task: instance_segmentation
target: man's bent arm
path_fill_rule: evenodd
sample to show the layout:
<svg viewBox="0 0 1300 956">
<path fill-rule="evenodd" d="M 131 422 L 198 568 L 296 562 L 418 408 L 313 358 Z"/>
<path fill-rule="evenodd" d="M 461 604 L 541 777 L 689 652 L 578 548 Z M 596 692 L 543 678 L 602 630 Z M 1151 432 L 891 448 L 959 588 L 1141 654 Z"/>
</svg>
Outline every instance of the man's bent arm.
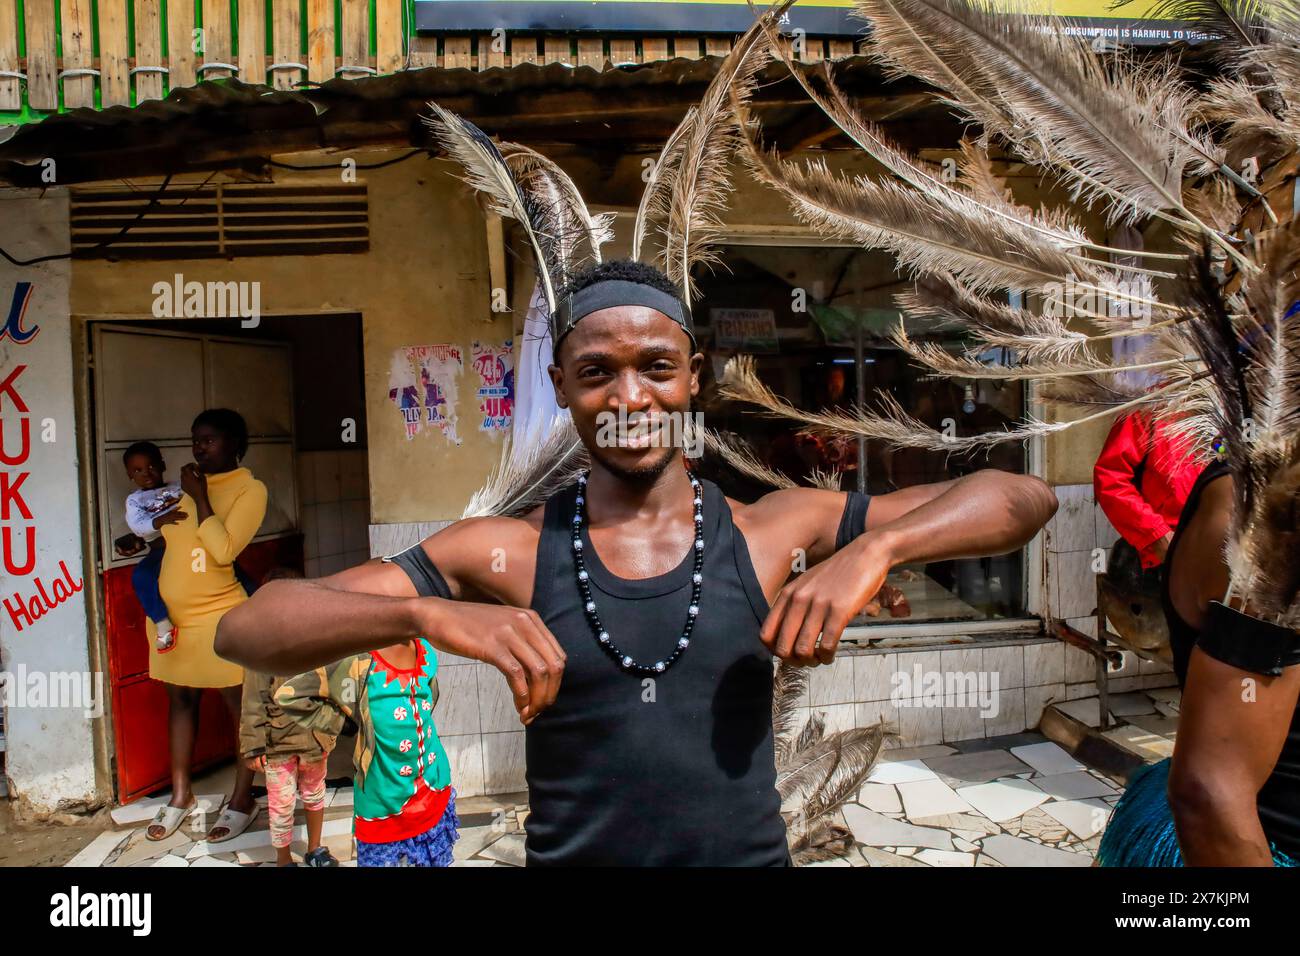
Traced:
<svg viewBox="0 0 1300 956">
<path fill-rule="evenodd" d="M 351 655 L 388 646 L 422 634 L 429 621 L 428 606 L 439 599 L 420 599 L 402 569 L 375 559 L 335 575 L 315 580 L 276 579 L 261 586 L 247 601 L 227 612 L 219 623 L 215 643 L 216 653 L 245 667 L 265 673 L 291 675 L 324 666 Z"/>
<path fill-rule="evenodd" d="M 526 725 L 555 700 L 567 656 L 534 610 L 415 596 L 414 587 L 400 568 L 376 560 L 316 581 L 283 579 L 264 584 L 249 600 L 228 612 L 219 623 L 215 644 L 216 653 L 245 666 L 270 673 L 294 674 L 333 662 L 347 656 L 424 636 L 439 650 L 486 662 L 503 672 L 522 720 Z"/>
<path fill-rule="evenodd" d="M 855 542 L 859 549 L 883 549 L 893 565 L 1003 554 L 1023 547 L 1053 516 L 1059 504 L 1049 486 L 1038 478 L 987 469 L 959 478 L 934 497 L 905 512 L 878 525 L 869 520 L 867 533 Z"/>
<path fill-rule="evenodd" d="M 1038 478 L 985 469 L 937 487 L 924 486 L 873 499 L 865 533 L 830 558 L 814 566 L 779 592 L 761 629 L 760 640 L 779 657 L 801 664 L 829 663 L 834 657 L 841 634 L 851 619 L 879 591 L 889 571 L 898 564 L 1000 554 L 1022 547 L 1052 516 L 1058 504 L 1050 488 Z"/>
</svg>

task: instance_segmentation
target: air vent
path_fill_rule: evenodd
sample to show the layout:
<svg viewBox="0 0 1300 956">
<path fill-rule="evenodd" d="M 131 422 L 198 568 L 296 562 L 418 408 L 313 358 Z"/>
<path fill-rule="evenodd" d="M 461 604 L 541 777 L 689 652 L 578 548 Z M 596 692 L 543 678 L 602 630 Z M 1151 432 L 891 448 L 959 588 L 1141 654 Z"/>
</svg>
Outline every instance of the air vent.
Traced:
<svg viewBox="0 0 1300 956">
<path fill-rule="evenodd" d="M 74 255 L 81 258 L 162 260 L 196 258 L 360 253 L 369 250 L 367 185 L 363 184 L 305 185 L 220 184 L 202 187 L 170 186 L 165 191 L 122 188 L 73 189 L 71 201 L 71 230 Z M 97 247 L 129 225 L 127 233 L 103 249 Z M 158 201 L 137 223 L 135 219 L 157 197 Z"/>
</svg>

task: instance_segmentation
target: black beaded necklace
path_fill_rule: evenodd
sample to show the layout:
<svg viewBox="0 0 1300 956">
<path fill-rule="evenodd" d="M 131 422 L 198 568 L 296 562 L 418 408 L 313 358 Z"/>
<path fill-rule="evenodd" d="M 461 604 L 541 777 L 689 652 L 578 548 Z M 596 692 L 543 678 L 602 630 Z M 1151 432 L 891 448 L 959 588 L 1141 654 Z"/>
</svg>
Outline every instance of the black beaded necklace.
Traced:
<svg viewBox="0 0 1300 956">
<path fill-rule="evenodd" d="M 702 487 L 698 479 L 687 473 L 695 494 L 693 499 L 695 535 L 691 601 L 683 632 L 670 656 L 649 665 L 639 663 L 621 651 L 601 624 L 598 612 L 591 592 L 589 574 L 585 567 L 581 534 L 584 517 L 585 492 L 589 471 L 578 476 L 578 489 L 572 526 L 572 546 L 578 587 L 581 594 L 586 614 L 596 640 L 626 672 L 645 675 L 662 674 L 676 662 L 688 648 L 693 627 L 699 612 L 704 548 L 702 500 Z"/>
</svg>

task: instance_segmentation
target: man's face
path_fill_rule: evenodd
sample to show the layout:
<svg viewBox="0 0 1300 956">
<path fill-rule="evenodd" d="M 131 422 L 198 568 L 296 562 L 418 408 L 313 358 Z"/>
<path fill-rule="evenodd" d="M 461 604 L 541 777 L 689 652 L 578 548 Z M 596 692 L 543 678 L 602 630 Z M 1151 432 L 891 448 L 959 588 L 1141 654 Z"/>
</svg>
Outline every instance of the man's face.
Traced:
<svg viewBox="0 0 1300 956">
<path fill-rule="evenodd" d="M 577 432 L 593 458 L 612 473 L 628 479 L 651 480 L 672 462 L 680 446 L 680 429 L 689 411 L 691 398 L 698 393 L 703 354 L 691 354 L 690 339 L 678 324 L 658 311 L 642 306 L 619 306 L 585 316 L 560 343 L 556 364 L 549 367 L 559 406 L 570 410 Z M 678 440 L 670 443 L 668 428 L 673 429 Z"/>
</svg>

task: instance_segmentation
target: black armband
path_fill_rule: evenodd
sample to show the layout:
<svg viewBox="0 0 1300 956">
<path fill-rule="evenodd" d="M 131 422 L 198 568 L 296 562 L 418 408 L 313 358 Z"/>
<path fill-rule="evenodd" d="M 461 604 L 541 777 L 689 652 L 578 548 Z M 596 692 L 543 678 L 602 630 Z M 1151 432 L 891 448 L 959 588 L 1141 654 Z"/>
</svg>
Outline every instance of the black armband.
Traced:
<svg viewBox="0 0 1300 956">
<path fill-rule="evenodd" d="M 382 561 L 396 565 L 407 574 L 420 596 L 452 599 L 452 594 L 443 576 L 419 543 L 395 555 L 381 557 Z"/>
<path fill-rule="evenodd" d="M 1260 620 L 1218 602 L 1210 602 L 1206 622 L 1197 639 L 1196 646 L 1212 658 L 1231 666 L 1265 676 L 1280 676 L 1284 668 L 1300 664 L 1300 636 L 1294 629 Z"/>
<path fill-rule="evenodd" d="M 836 536 L 835 550 L 838 551 L 853 541 L 865 531 L 866 518 L 871 496 L 857 491 L 851 491 L 847 493 L 845 506 Z"/>
</svg>

